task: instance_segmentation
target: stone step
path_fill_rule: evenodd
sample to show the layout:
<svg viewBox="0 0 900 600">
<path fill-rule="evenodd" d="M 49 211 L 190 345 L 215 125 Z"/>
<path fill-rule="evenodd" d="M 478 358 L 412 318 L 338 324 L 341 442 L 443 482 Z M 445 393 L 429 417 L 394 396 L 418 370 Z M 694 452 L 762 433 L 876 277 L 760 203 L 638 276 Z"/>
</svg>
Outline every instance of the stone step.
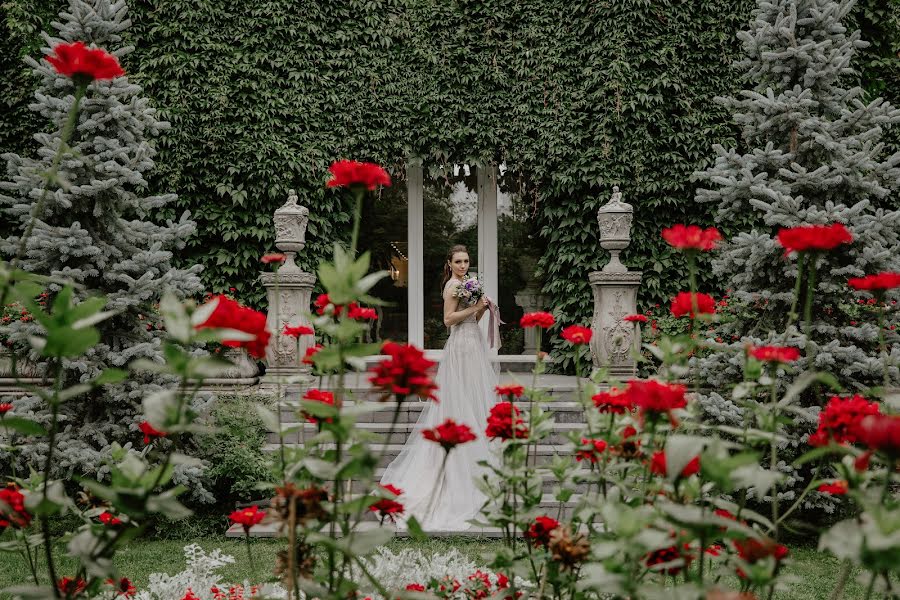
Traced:
<svg viewBox="0 0 900 600">
<path fill-rule="evenodd" d="M 392 427 L 392 423 L 374 422 L 356 424 L 357 429 L 373 434 L 374 438 L 371 444 L 380 444 L 386 442 L 393 444 L 404 444 L 411 434 L 416 434 L 415 423 L 406 422 L 398 423 Z M 584 428 L 584 423 L 554 423 L 551 433 L 543 441 L 548 444 L 564 444 L 569 442 L 569 434 L 581 432 Z M 285 437 L 285 443 L 298 443 L 315 435 L 317 431 L 317 425 L 312 423 L 294 424 L 299 430 L 288 433 Z M 269 443 L 277 444 L 278 438 L 277 433 L 269 432 L 267 435 Z M 476 435 L 483 434 L 480 428 L 473 427 Z"/>
<path fill-rule="evenodd" d="M 573 454 L 574 448 L 569 442 L 565 444 L 539 444 L 532 451 L 536 459 L 536 464 L 541 465 L 549 463 L 552 459 L 558 456 L 567 456 Z M 371 445 L 371 451 L 378 456 L 384 449 L 384 454 L 381 458 L 380 464 L 376 467 L 384 467 L 392 461 L 399 453 L 403 449 L 403 444 L 397 443 L 384 444 L 386 445 L 374 444 Z M 268 443 L 264 446 L 264 450 L 268 452 L 277 452 L 279 447 L 278 443 Z M 289 448 L 298 447 L 300 444 L 287 443 L 284 447 Z M 324 444 L 320 447 L 326 448 L 329 446 Z"/>
<path fill-rule="evenodd" d="M 557 400 L 559 401 L 539 402 L 540 407 L 546 412 L 550 414 L 556 423 L 584 423 L 584 414 L 582 404 L 572 400 Z M 397 409 L 397 402 L 392 401 L 383 403 L 365 402 L 359 403 L 378 410 L 358 414 L 355 421 L 359 424 L 368 423 L 390 423 L 394 417 L 394 413 Z M 424 408 L 428 403 L 421 401 L 402 402 L 397 418 L 398 423 L 415 423 Z M 286 424 L 296 423 L 301 420 L 298 414 L 296 401 L 282 402 L 281 414 L 282 422 Z M 514 402 L 522 412 L 529 410 L 529 402 Z"/>
<path fill-rule="evenodd" d="M 558 482 L 554 475 L 545 469 L 541 469 L 539 473 L 542 479 L 542 491 L 546 494 L 552 493 L 558 485 Z M 578 482 L 576 483 L 570 483 L 568 487 L 573 489 L 576 493 L 581 494 L 587 489 L 588 484 L 584 482 Z M 362 481 L 354 479 L 351 483 L 351 492 L 357 493 L 362 491 L 363 485 Z M 382 467 L 375 470 L 375 481 L 380 481 L 386 469 Z M 585 476 L 589 471 L 584 468 Z"/>
</svg>

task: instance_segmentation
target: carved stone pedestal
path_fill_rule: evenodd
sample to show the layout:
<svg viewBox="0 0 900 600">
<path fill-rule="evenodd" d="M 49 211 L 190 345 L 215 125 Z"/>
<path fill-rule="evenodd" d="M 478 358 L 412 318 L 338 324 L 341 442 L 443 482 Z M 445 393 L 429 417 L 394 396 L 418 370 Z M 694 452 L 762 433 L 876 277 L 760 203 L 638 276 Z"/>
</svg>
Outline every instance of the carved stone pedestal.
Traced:
<svg viewBox="0 0 900 600">
<path fill-rule="evenodd" d="M 639 331 L 633 323 L 624 321 L 624 316 L 636 313 L 637 293 L 642 277 L 642 272 L 611 273 L 599 271 L 588 274 L 593 293 L 594 307 L 591 329 L 593 334 L 590 345 L 594 368 L 607 368 L 612 377 L 629 377 L 634 374 L 635 366 L 633 351 L 639 345 Z"/>
</svg>

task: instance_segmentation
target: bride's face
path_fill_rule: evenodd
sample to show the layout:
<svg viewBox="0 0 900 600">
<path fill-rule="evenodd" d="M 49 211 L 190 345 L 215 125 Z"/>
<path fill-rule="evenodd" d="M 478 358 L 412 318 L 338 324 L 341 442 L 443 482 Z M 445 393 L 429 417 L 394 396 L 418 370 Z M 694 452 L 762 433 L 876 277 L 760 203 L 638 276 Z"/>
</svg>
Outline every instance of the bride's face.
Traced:
<svg viewBox="0 0 900 600">
<path fill-rule="evenodd" d="M 461 278 L 467 274 L 469 269 L 469 255 L 464 252 L 458 252 L 453 254 L 450 264 L 452 272 L 457 278 Z"/>
</svg>

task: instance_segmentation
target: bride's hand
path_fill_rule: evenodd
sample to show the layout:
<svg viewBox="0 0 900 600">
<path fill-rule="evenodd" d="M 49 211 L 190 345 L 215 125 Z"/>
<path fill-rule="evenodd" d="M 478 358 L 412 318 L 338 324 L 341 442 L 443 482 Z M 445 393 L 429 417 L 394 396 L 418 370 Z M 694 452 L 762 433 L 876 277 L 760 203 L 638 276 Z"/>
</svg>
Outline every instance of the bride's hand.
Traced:
<svg viewBox="0 0 900 600">
<path fill-rule="evenodd" d="M 483 310 L 487 310 L 489 308 L 491 301 L 489 297 L 485 296 L 483 296 L 480 304 L 480 308 Z"/>
</svg>

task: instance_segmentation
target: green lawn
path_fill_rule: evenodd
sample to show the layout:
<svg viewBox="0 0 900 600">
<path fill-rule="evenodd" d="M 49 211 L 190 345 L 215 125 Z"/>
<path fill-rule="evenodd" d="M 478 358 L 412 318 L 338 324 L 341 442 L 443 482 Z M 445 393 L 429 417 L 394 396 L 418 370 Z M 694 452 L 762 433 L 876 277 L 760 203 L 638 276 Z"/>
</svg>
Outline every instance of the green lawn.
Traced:
<svg viewBox="0 0 900 600">
<path fill-rule="evenodd" d="M 775 596 L 780 600 L 803 600 L 827 598 L 834 585 L 841 564 L 833 557 L 807 548 L 794 548 L 792 552 L 792 561 L 785 571 L 799 580 L 786 592 Z M 132 579 L 140 589 L 147 584 L 149 574 L 153 572 L 176 573 L 184 569 L 182 549 L 186 542 L 169 540 L 159 541 L 136 541 L 117 555 L 117 564 L 122 574 Z M 268 578 L 276 553 L 283 546 L 275 540 L 253 540 L 254 561 L 257 566 L 256 572 L 250 569 L 242 541 L 222 538 L 205 538 L 197 541 L 207 551 L 217 548 L 236 557 L 236 563 L 223 568 L 221 572 L 227 582 L 262 581 Z M 415 545 L 423 551 L 440 552 L 455 547 L 472 557 L 477 563 L 482 564 L 481 554 L 491 551 L 497 542 L 460 539 L 433 539 L 426 543 L 418 543 L 402 540 L 391 541 L 390 548 L 395 551 Z M 29 572 L 22 556 L 0 553 L 0 588 L 29 581 Z M 844 596 L 845 600 L 860 599 L 864 596 L 861 586 L 852 578 Z M 71 575 L 74 562 L 60 557 L 60 575 Z"/>
</svg>

